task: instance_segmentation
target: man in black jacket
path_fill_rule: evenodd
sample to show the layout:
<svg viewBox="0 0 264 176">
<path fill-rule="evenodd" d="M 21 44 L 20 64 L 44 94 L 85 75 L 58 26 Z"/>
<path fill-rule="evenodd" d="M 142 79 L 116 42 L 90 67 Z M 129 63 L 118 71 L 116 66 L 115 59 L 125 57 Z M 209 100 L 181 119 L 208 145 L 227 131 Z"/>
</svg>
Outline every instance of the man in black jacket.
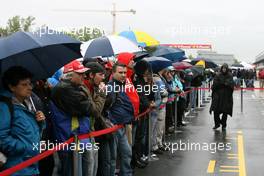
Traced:
<svg viewBox="0 0 264 176">
<path fill-rule="evenodd" d="M 87 98 L 87 91 L 84 86 L 83 83 L 85 75 L 84 73 L 89 69 L 84 67 L 82 68 L 69 68 L 69 70 L 66 66 L 64 72 L 66 74 L 62 81 L 59 84 L 53 88 L 51 97 L 52 97 L 53 102 L 62 110 L 67 113 L 73 116 L 82 116 L 83 114 L 87 114 L 89 111 L 90 100 Z"/>
<path fill-rule="evenodd" d="M 134 139 L 132 143 L 132 160 L 131 164 L 132 168 L 136 167 L 141 168 L 143 168 L 147 166 L 148 162 L 140 158 L 146 153 L 144 152 L 148 150 L 147 147 L 147 140 L 148 120 L 148 114 L 145 115 L 133 121 L 133 139 Z M 141 60 L 135 64 L 134 70 L 136 74 L 136 78 L 134 81 L 134 85 L 138 91 L 138 93 L 140 100 L 140 105 L 139 112 L 140 114 L 144 112 L 149 108 L 155 107 L 154 106 L 154 101 L 150 101 L 148 97 L 150 95 L 151 91 L 151 86 L 148 80 L 148 78 L 152 76 L 150 64 L 146 61 L 145 60 Z"/>
</svg>

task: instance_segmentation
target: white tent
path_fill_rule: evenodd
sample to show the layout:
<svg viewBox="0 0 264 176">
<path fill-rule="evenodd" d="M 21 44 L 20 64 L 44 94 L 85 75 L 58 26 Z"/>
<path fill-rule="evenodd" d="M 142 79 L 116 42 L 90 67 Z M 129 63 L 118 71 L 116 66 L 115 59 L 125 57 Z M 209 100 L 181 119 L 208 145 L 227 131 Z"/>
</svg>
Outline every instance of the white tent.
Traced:
<svg viewBox="0 0 264 176">
<path fill-rule="evenodd" d="M 244 69 L 254 69 L 254 66 L 251 64 L 247 63 L 243 61 L 239 64 L 242 64 L 244 67 Z"/>
</svg>

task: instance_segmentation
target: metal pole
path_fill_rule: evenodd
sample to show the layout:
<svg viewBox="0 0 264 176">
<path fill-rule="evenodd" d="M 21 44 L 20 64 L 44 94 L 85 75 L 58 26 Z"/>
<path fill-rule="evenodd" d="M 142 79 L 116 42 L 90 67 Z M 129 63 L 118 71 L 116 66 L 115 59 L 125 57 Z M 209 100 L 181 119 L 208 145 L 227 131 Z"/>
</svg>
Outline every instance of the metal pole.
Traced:
<svg viewBox="0 0 264 176">
<path fill-rule="evenodd" d="M 166 137 L 165 133 L 166 129 L 166 116 L 167 104 L 165 104 L 165 118 L 164 123 L 165 123 L 164 127 L 163 136 L 162 143 L 166 143 Z"/>
<path fill-rule="evenodd" d="M 148 119 L 149 126 L 148 131 L 149 135 L 148 136 L 149 149 L 148 150 L 148 157 L 150 160 L 151 154 L 152 144 L 151 140 L 152 132 L 152 127 L 151 118 L 151 114 L 147 115 L 149 116 Z"/>
<path fill-rule="evenodd" d="M 175 111 L 174 118 L 174 132 L 176 132 L 177 126 L 177 95 L 175 95 L 175 101 L 174 99 L 175 103 L 175 108 L 174 106 L 175 110 L 174 113 Z"/>
<path fill-rule="evenodd" d="M 116 24 L 116 3 L 113 3 L 113 9 L 112 13 L 113 17 L 113 25 L 112 34 L 114 35 L 115 34 Z"/>
<path fill-rule="evenodd" d="M 241 88 L 241 113 L 243 113 L 243 85 Z"/>
<path fill-rule="evenodd" d="M 76 145 L 76 149 L 77 150 L 73 151 L 73 176 L 79 176 L 79 172 L 78 167 L 79 163 L 77 162 L 79 161 L 78 158 L 78 136 L 76 135 L 74 135 L 74 145 Z"/>
<path fill-rule="evenodd" d="M 200 96 L 201 92 L 200 94 L 201 89 L 198 89 L 198 108 L 202 107 L 200 105 L 200 99 L 201 97 Z"/>
<path fill-rule="evenodd" d="M 202 107 L 204 103 L 203 100 L 204 88 L 204 84 L 203 82 L 201 89 L 202 87 L 201 91 L 200 95 L 201 93 L 201 95 L 200 102 L 201 100 L 201 105 Z"/>
<path fill-rule="evenodd" d="M 194 104 L 194 98 L 193 94 L 194 96 L 194 91 L 196 90 L 192 89 L 192 91 L 190 93 L 190 112 L 191 114 L 194 113 L 195 106 L 193 106 Z"/>
<path fill-rule="evenodd" d="M 197 93 L 198 95 L 198 89 L 195 89 L 194 95 L 195 93 L 194 102 L 194 109 L 197 109 L 197 104 L 196 104 L 198 96 Z M 196 88 L 196 87 L 195 86 L 195 88 Z"/>
</svg>

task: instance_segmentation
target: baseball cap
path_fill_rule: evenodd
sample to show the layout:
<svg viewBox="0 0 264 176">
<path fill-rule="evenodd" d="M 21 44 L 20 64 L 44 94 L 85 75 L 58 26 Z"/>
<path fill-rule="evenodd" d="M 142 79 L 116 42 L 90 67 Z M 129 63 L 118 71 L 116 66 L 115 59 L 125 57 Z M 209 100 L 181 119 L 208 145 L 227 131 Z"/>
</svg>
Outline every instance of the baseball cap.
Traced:
<svg viewBox="0 0 264 176">
<path fill-rule="evenodd" d="M 100 64 L 96 62 L 89 62 L 85 64 L 85 67 L 89 69 L 89 72 L 96 73 L 105 73 L 105 68 Z"/>
<path fill-rule="evenodd" d="M 64 66 L 64 71 L 63 73 L 75 72 L 78 73 L 84 73 L 90 69 L 85 67 L 77 60 L 75 60 L 71 62 Z"/>
</svg>

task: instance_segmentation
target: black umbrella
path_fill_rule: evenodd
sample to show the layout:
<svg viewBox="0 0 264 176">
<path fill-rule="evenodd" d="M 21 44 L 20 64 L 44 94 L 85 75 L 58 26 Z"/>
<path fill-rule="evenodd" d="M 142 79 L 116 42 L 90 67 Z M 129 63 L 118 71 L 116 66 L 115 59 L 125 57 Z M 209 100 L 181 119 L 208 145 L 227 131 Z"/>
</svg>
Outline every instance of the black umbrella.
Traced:
<svg viewBox="0 0 264 176">
<path fill-rule="evenodd" d="M 201 66 L 192 66 L 194 67 L 190 68 L 193 74 L 191 85 L 195 87 L 198 87 L 202 85 L 202 82 L 204 78 L 204 68 Z"/>
<path fill-rule="evenodd" d="M 168 66 L 172 66 L 172 62 L 169 60 L 165 58 L 161 57 L 147 57 L 149 58 L 144 58 L 144 60 L 146 60 L 151 66 L 153 72 L 156 73 L 157 73 L 165 68 L 170 67 Z"/>
<path fill-rule="evenodd" d="M 215 68 L 219 66 L 212 61 L 213 60 L 202 58 L 196 58 L 192 60 L 191 63 L 193 65 L 197 64 L 199 61 L 204 61 L 205 63 L 205 68 Z"/>
<path fill-rule="evenodd" d="M 170 60 L 174 62 L 178 62 L 183 60 L 186 59 L 185 55 L 185 51 L 181 49 L 177 48 L 175 48 L 167 46 L 162 46 L 161 45 L 157 46 L 145 47 L 145 49 L 149 52 L 151 56 L 163 57 Z"/>
<path fill-rule="evenodd" d="M 9 68 L 13 66 L 21 66 L 29 70 L 34 76 L 34 80 L 47 78 L 51 76 L 60 68 L 74 59 L 82 57 L 80 51 L 80 42 L 68 36 L 51 30 L 47 32 L 39 31 L 34 33 L 26 32 L 17 32 L 10 36 L 0 39 L 0 75 Z"/>
<path fill-rule="evenodd" d="M 204 70 L 206 70 L 201 66 L 193 66 L 190 68 L 193 74 L 193 77 L 199 76 L 204 74 Z"/>
<path fill-rule="evenodd" d="M 231 67 L 239 67 L 243 68 L 244 66 L 242 64 L 236 63 L 237 64 L 232 64 Z"/>
<path fill-rule="evenodd" d="M 145 51 L 142 51 L 134 53 L 135 55 L 134 61 L 137 62 L 141 60 L 146 57 L 149 57 L 149 53 L 148 53 Z"/>
</svg>

